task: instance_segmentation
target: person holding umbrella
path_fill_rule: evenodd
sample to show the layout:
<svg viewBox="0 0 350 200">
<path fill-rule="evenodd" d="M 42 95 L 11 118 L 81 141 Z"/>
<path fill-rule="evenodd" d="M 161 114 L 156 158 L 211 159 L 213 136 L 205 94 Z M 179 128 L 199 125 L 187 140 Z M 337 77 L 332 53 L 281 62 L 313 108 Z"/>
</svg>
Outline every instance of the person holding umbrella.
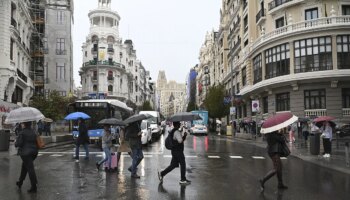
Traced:
<svg viewBox="0 0 350 200">
<path fill-rule="evenodd" d="M 102 148 L 105 153 L 105 158 L 98 162 L 96 164 L 97 169 L 99 170 L 100 166 L 107 161 L 108 163 L 109 168 L 107 169 L 111 169 L 111 161 L 112 157 L 111 156 L 111 152 L 110 150 L 112 146 L 112 141 L 113 137 L 110 130 L 110 126 L 106 124 L 104 126 L 104 132 L 102 138 Z"/>
<path fill-rule="evenodd" d="M 278 185 L 278 189 L 287 189 L 288 187 L 283 183 L 282 172 L 282 163 L 280 158 L 283 153 L 281 149 L 282 146 L 288 149 L 289 153 L 290 152 L 286 144 L 286 139 L 283 133 L 282 129 L 293 123 L 299 119 L 290 113 L 281 113 L 273 116 L 267 119 L 262 126 L 261 133 L 267 134 L 265 136 L 267 143 L 267 148 L 268 154 L 272 161 L 273 165 L 273 169 L 268 172 L 262 179 L 258 179 L 261 187 L 261 191 L 263 192 L 265 188 L 265 184 L 269 179 L 275 175 L 277 175 Z"/>
<path fill-rule="evenodd" d="M 30 180 L 31 184 L 31 188 L 27 191 L 30 193 L 36 193 L 37 191 L 37 177 L 35 171 L 34 165 L 34 161 L 36 158 L 38 154 L 38 148 L 36 142 L 37 135 L 36 135 L 35 131 L 31 128 L 32 122 L 26 122 L 22 123 L 24 127 L 23 130 L 19 133 L 18 138 L 17 138 L 15 143 L 15 147 L 18 147 L 18 154 L 21 158 L 22 160 L 22 164 L 21 171 L 19 179 L 16 183 L 16 184 L 20 189 L 27 174 L 28 172 Z"/>
<path fill-rule="evenodd" d="M 137 173 L 137 167 L 144 157 L 143 155 L 142 148 L 141 135 L 141 131 L 140 124 L 141 126 L 141 121 L 137 121 L 130 123 L 126 128 L 126 132 L 125 130 L 126 135 L 129 139 L 129 142 L 132 153 L 132 164 L 128 169 L 131 173 L 131 177 L 134 178 L 140 178 L 140 177 Z"/>
<path fill-rule="evenodd" d="M 83 118 L 79 118 L 78 121 L 79 126 L 78 131 L 79 131 L 79 135 L 76 142 L 75 157 L 72 158 L 78 160 L 79 160 L 79 151 L 80 145 L 83 145 L 85 150 L 86 154 L 85 160 L 89 160 L 89 150 L 88 146 L 89 142 L 88 130 L 86 124 L 85 125 L 85 121 Z"/>
</svg>

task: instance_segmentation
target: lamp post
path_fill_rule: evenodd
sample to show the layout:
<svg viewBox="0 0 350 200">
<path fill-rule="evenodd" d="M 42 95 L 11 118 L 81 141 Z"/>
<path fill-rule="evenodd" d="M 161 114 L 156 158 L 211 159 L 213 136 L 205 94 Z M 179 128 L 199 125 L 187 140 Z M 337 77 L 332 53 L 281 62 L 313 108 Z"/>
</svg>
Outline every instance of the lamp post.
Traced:
<svg viewBox="0 0 350 200">
<path fill-rule="evenodd" d="M 97 53 L 96 60 L 96 69 L 97 75 L 96 79 L 97 77 L 97 82 L 96 95 L 96 99 L 100 98 L 99 97 L 99 69 L 98 65 L 99 55 L 99 40 L 97 37 L 96 42 L 96 49 Z"/>
</svg>

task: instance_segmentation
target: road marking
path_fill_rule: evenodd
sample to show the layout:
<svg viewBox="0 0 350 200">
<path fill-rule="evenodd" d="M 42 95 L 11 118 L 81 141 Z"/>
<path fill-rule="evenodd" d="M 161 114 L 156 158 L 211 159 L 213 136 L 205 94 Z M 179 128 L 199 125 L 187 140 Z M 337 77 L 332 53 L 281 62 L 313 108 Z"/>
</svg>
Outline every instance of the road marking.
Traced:
<svg viewBox="0 0 350 200">
<path fill-rule="evenodd" d="M 163 155 L 163 157 L 167 158 L 171 158 L 173 156 L 171 155 Z"/>
<path fill-rule="evenodd" d="M 43 156 L 43 154 L 38 154 L 38 156 Z"/>
<path fill-rule="evenodd" d="M 230 156 L 230 158 L 238 159 L 242 159 L 244 157 L 240 156 Z"/>
<path fill-rule="evenodd" d="M 196 154 L 195 156 L 193 156 L 189 155 L 184 157 L 189 158 L 197 158 Z"/>
<path fill-rule="evenodd" d="M 217 159 L 221 157 L 219 156 L 208 156 L 208 158 L 213 158 Z"/>
<path fill-rule="evenodd" d="M 64 155 L 61 154 L 54 154 L 49 156 L 53 157 L 60 157 Z"/>
<path fill-rule="evenodd" d="M 286 160 L 288 158 L 284 157 L 280 157 L 280 159 Z"/>
<path fill-rule="evenodd" d="M 265 157 L 259 156 L 252 156 L 253 159 L 265 159 Z"/>
<path fill-rule="evenodd" d="M 149 158 L 149 157 L 153 157 L 153 155 L 144 155 L 144 157 Z"/>
<path fill-rule="evenodd" d="M 96 155 L 96 157 L 103 157 L 103 155 Z"/>
</svg>

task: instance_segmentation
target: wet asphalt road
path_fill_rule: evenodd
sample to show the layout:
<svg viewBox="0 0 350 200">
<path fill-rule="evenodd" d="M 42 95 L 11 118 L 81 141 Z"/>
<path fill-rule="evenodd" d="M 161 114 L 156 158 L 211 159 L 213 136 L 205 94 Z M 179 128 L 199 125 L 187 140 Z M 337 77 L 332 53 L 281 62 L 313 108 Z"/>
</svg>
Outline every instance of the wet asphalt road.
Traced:
<svg viewBox="0 0 350 200">
<path fill-rule="evenodd" d="M 94 145 L 90 145 L 91 154 L 89 162 L 84 160 L 82 155 L 78 163 L 72 159 L 73 145 L 68 145 L 47 150 L 41 152 L 35 163 L 36 170 L 39 182 L 37 194 L 27 194 L 26 190 L 30 187 L 28 176 L 21 190 L 16 189 L 15 183 L 19 175 L 21 162 L 19 157 L 5 153 L 0 154 L 0 200 L 25 199 L 66 199 L 70 200 L 87 199 L 204 199 L 212 200 L 233 199 L 314 199 L 321 200 L 326 199 L 341 200 L 350 198 L 350 175 L 317 166 L 292 157 L 282 161 L 284 169 L 284 183 L 289 186 L 289 190 L 281 191 L 277 190 L 277 181 L 274 176 L 266 185 L 265 193 L 260 193 L 258 179 L 273 167 L 264 149 L 228 139 L 219 138 L 212 136 L 189 136 L 186 142 L 185 151 L 187 166 L 187 178 L 193 182 L 189 186 L 180 186 L 178 182 L 180 178 L 180 171 L 178 167 L 164 178 L 164 183 L 160 185 L 157 175 L 157 169 L 164 169 L 170 162 L 170 152 L 163 148 L 163 138 L 144 148 L 145 157 L 138 170 L 141 179 L 132 179 L 127 169 L 131 163 L 131 158 L 127 155 L 122 156 L 118 173 L 108 173 L 96 170 L 95 161 L 100 160 L 102 154 Z M 83 147 L 80 154 L 84 155 Z"/>
</svg>

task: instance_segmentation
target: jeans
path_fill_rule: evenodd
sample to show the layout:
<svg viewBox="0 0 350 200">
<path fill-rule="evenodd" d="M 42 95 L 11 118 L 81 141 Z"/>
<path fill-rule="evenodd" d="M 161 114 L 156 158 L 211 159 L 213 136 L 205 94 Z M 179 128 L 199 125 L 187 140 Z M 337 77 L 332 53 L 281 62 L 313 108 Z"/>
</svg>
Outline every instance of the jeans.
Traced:
<svg viewBox="0 0 350 200">
<path fill-rule="evenodd" d="M 89 158 L 89 154 L 88 143 L 83 143 L 82 146 L 83 144 L 86 154 L 86 158 Z M 79 143 L 77 143 L 76 146 L 75 153 L 75 157 L 78 158 L 79 158 L 79 149 L 81 144 Z"/>
<path fill-rule="evenodd" d="M 323 142 L 324 150 L 325 154 L 330 154 L 331 152 L 331 144 L 332 146 L 331 141 L 329 138 L 323 138 Z"/>
<path fill-rule="evenodd" d="M 103 149 L 105 153 L 105 158 L 98 162 L 99 165 L 103 164 L 104 162 L 108 161 L 108 165 L 110 169 L 111 167 L 111 158 L 112 160 L 110 148 L 106 147 L 103 148 Z"/>
<path fill-rule="evenodd" d="M 23 182 L 25 179 L 28 172 L 31 184 L 32 187 L 36 187 L 37 181 L 36 173 L 35 172 L 34 163 L 33 163 L 37 156 L 38 155 L 30 155 L 26 156 L 21 156 L 22 162 L 21 172 L 19 180 L 19 182 Z"/>
<path fill-rule="evenodd" d="M 179 167 L 179 163 L 180 165 L 181 180 L 186 180 L 186 164 L 184 154 L 182 151 L 172 151 L 172 159 L 170 164 L 166 169 L 161 172 L 161 176 L 164 176 L 171 171 L 177 167 Z"/>
<path fill-rule="evenodd" d="M 142 148 L 140 147 L 136 148 L 133 148 L 132 151 L 132 159 L 133 157 L 131 169 L 132 173 L 132 175 L 135 175 L 137 172 L 137 167 L 144 157 L 143 155 Z"/>
</svg>

